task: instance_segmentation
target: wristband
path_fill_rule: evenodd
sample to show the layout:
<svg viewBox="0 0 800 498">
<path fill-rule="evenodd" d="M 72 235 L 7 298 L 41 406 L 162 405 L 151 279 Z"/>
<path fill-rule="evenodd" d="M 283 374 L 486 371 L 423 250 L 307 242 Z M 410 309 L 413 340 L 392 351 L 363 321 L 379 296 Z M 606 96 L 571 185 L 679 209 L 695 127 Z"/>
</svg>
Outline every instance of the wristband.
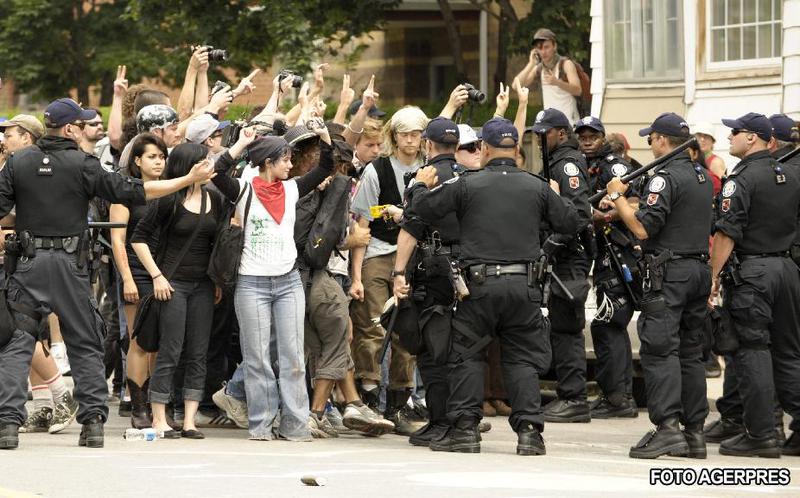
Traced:
<svg viewBox="0 0 800 498">
<path fill-rule="evenodd" d="M 150 278 L 153 280 L 157 279 L 157 278 L 162 276 L 162 273 L 160 273 Z"/>
<path fill-rule="evenodd" d="M 403 270 L 392 270 L 391 274 L 391 278 L 395 278 L 397 276 L 403 276 L 405 275 L 405 271 Z"/>
<path fill-rule="evenodd" d="M 360 135 L 364 131 L 363 126 L 361 130 L 357 132 L 351 128 L 350 124 L 349 122 L 346 126 L 346 127 L 351 133 Z"/>
</svg>

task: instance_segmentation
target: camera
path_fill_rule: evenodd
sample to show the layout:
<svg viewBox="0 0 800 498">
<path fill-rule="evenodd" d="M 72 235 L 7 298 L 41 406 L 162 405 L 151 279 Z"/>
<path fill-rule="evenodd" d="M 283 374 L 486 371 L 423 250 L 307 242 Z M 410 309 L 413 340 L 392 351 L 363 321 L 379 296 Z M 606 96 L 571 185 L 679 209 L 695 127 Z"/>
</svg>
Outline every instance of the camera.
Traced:
<svg viewBox="0 0 800 498">
<path fill-rule="evenodd" d="M 462 86 L 467 90 L 468 94 L 468 99 L 473 102 L 480 104 L 486 101 L 486 94 L 469 83 L 462 83 Z"/>
<path fill-rule="evenodd" d="M 217 80 L 214 85 L 211 91 L 212 96 L 218 92 L 222 90 L 228 90 L 231 88 L 229 84 L 225 82 L 218 80 Z"/>
<path fill-rule="evenodd" d="M 285 78 L 291 78 L 291 86 L 294 88 L 300 88 L 303 82 L 303 78 L 292 71 L 287 69 L 283 69 L 279 72 L 278 76 L 279 86 Z"/>
<path fill-rule="evenodd" d="M 222 136 L 221 146 L 225 148 L 229 148 L 233 146 L 238 140 L 240 135 L 241 129 L 247 125 L 246 121 L 240 120 L 236 120 L 224 129 Z"/>
<path fill-rule="evenodd" d="M 208 46 L 207 48 L 208 62 L 223 62 L 229 60 L 229 54 L 227 50 L 221 49 L 216 49 L 212 46 Z"/>
</svg>

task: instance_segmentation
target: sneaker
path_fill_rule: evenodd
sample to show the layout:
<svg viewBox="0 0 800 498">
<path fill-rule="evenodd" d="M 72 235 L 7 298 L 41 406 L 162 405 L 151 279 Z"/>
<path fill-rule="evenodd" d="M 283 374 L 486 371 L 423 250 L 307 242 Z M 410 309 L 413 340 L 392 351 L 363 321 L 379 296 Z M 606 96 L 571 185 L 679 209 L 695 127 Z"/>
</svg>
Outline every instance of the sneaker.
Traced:
<svg viewBox="0 0 800 498">
<path fill-rule="evenodd" d="M 55 404 L 52 420 L 52 422 L 48 430 L 49 433 L 54 434 L 62 431 L 72 424 L 75 419 L 78 409 L 78 404 L 74 399 L 71 393 L 68 390 Z"/>
<path fill-rule="evenodd" d="M 409 408 L 404 406 L 404 407 L 388 417 L 385 418 L 395 425 L 394 432 L 400 435 L 409 436 L 424 426 L 428 422 L 418 422 L 413 420 L 411 416 L 409 416 L 409 412 L 414 412 Z"/>
<path fill-rule="evenodd" d="M 339 434 L 352 434 L 354 431 L 346 427 L 343 422 L 343 417 L 339 409 L 329 403 L 326 406 L 326 410 L 325 415 L 328 420 L 334 428 Z"/>
<path fill-rule="evenodd" d="M 212 395 L 212 399 L 215 405 L 223 411 L 227 417 L 233 421 L 239 428 L 247 429 L 248 425 L 247 406 L 246 402 L 237 399 L 225 393 L 224 387 Z"/>
<path fill-rule="evenodd" d="M 308 426 L 313 438 L 318 439 L 333 438 L 337 438 L 339 435 L 333 426 L 324 414 L 320 417 L 315 413 L 311 411 L 309 418 Z"/>
<path fill-rule="evenodd" d="M 197 427 L 204 428 L 228 428 L 232 429 L 237 427 L 235 422 L 223 413 L 219 412 L 215 412 L 205 413 L 199 410 L 195 417 L 195 423 Z"/>
<path fill-rule="evenodd" d="M 64 343 L 55 342 L 50 345 L 50 353 L 53 357 L 62 376 L 69 376 L 71 373 L 71 369 L 68 358 L 66 348 Z"/>
<path fill-rule="evenodd" d="M 48 407 L 44 407 L 32 412 L 28 416 L 25 422 L 19 429 L 19 433 L 26 433 L 47 432 L 53 420 L 53 409 Z"/>
<path fill-rule="evenodd" d="M 380 416 L 363 403 L 361 406 L 350 404 L 346 406 L 342 421 L 345 427 L 360 432 L 365 435 L 376 437 L 395 430 L 395 424 L 388 420 Z"/>
</svg>

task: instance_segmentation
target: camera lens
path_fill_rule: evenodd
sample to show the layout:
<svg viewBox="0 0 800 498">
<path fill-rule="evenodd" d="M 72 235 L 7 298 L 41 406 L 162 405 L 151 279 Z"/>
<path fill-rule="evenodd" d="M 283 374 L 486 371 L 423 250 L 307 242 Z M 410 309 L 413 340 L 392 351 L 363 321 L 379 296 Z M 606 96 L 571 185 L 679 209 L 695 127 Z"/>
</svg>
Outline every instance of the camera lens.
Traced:
<svg viewBox="0 0 800 498">
<path fill-rule="evenodd" d="M 208 58 L 210 62 L 223 62 L 228 60 L 229 56 L 227 50 L 221 49 L 213 49 L 208 51 Z"/>
</svg>

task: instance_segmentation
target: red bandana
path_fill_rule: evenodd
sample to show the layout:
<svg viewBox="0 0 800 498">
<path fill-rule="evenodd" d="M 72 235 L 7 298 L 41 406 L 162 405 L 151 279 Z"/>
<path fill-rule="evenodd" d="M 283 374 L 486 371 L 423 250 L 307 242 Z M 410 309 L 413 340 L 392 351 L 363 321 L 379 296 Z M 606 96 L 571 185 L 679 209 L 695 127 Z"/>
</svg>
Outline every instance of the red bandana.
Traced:
<svg viewBox="0 0 800 498">
<path fill-rule="evenodd" d="M 273 218 L 277 224 L 281 223 L 285 210 L 285 192 L 283 182 L 279 180 L 269 183 L 259 177 L 255 177 L 251 183 L 259 200 Z"/>
</svg>

